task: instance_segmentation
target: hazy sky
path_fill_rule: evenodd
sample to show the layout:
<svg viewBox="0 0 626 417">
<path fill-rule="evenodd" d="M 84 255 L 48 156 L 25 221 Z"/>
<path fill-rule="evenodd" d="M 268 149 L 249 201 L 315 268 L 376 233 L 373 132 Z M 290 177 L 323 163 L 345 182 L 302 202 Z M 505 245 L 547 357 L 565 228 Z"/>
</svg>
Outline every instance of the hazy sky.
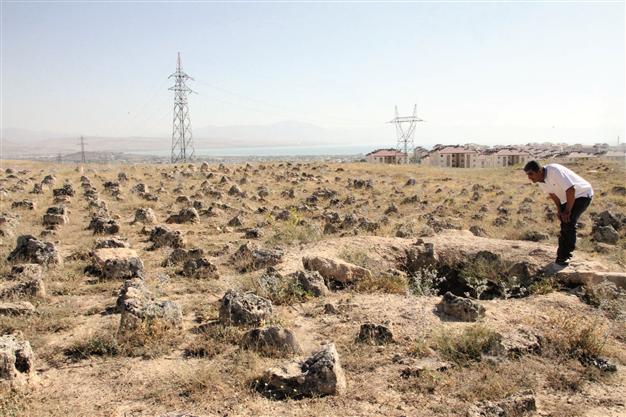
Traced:
<svg viewBox="0 0 626 417">
<path fill-rule="evenodd" d="M 434 142 L 473 141 L 487 143 L 541 139 L 576 141 L 612 140 L 624 136 L 625 66 L 624 3 L 356 3 L 74 3 L 13 3 L 2 0 L 2 127 L 115 136 L 171 135 L 172 94 L 167 76 L 174 71 L 177 51 L 182 53 L 184 69 L 197 80 L 189 85 L 199 93 L 189 98 L 193 126 L 248 124 L 265 124 L 294 119 L 333 129 L 363 129 L 365 140 L 381 142 L 377 135 L 393 139 L 393 126 L 383 124 L 393 117 L 393 105 L 399 105 L 401 113 L 409 113 L 416 102 L 419 115 L 428 122 L 419 125 L 416 136 Z"/>
</svg>

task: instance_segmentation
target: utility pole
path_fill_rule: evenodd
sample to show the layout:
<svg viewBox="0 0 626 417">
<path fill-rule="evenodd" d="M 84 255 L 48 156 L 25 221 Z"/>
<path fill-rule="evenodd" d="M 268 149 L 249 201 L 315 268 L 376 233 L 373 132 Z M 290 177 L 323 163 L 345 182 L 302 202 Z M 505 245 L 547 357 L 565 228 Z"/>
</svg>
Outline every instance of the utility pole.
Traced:
<svg viewBox="0 0 626 417">
<path fill-rule="evenodd" d="M 85 152 L 84 144 L 85 146 L 84 137 L 82 136 L 80 137 L 81 153 L 81 161 L 84 165 L 86 163 Z"/>
<path fill-rule="evenodd" d="M 169 78 L 174 78 L 175 82 L 174 86 L 168 88 L 174 92 L 173 130 L 172 134 L 171 163 L 192 161 L 194 158 L 194 148 L 192 140 L 192 134 L 187 95 L 193 92 L 186 84 L 186 80 L 194 80 L 182 70 L 181 60 L 179 51 L 177 59 L 177 67 L 176 72 L 170 75 Z"/>
<path fill-rule="evenodd" d="M 409 163 L 409 150 L 414 150 L 414 135 L 417 122 L 424 122 L 421 118 L 417 117 L 417 106 L 415 103 L 413 114 L 412 116 L 399 116 L 398 107 L 395 105 L 395 118 L 388 122 L 395 124 L 396 129 L 397 143 L 396 148 L 399 152 L 403 152 L 405 155 L 405 163 Z M 409 125 L 406 128 L 402 125 Z"/>
</svg>

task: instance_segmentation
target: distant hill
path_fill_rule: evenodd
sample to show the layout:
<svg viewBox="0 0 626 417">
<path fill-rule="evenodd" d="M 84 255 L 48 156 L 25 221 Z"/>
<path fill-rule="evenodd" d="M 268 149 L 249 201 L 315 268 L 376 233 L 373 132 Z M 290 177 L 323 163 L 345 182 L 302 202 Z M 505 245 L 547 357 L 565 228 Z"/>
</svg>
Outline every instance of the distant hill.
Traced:
<svg viewBox="0 0 626 417">
<path fill-rule="evenodd" d="M 378 130 L 366 129 L 345 131 L 328 129 L 308 123 L 293 121 L 285 121 L 267 125 L 204 126 L 193 129 L 193 138 L 196 149 L 216 147 L 298 146 L 349 144 L 369 142 L 394 141 L 387 125 Z M 26 155 L 50 155 L 60 153 L 76 152 L 79 148 L 79 134 L 57 132 L 37 131 L 22 129 L 7 128 L 1 130 L 2 149 L 3 157 Z M 85 134 L 88 151 L 162 151 L 171 148 L 171 136 L 153 137 L 114 137 L 92 136 Z"/>
</svg>

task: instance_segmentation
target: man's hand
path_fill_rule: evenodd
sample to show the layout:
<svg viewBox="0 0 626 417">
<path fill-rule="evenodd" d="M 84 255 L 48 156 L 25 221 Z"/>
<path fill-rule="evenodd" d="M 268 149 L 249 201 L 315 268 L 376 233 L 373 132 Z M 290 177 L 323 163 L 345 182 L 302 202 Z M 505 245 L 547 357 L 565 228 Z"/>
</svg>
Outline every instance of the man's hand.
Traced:
<svg viewBox="0 0 626 417">
<path fill-rule="evenodd" d="M 569 223 L 571 214 L 569 210 L 564 210 L 564 211 L 559 213 L 559 217 L 562 222 L 565 223 Z"/>
</svg>

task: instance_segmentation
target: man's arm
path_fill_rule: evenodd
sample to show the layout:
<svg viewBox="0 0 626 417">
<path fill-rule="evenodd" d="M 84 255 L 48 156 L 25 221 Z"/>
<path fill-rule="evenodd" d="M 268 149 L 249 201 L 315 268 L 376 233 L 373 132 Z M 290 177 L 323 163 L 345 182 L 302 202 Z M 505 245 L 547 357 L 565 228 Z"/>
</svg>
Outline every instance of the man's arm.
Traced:
<svg viewBox="0 0 626 417">
<path fill-rule="evenodd" d="M 557 209 L 557 216 L 560 220 L 561 218 L 561 214 L 560 207 L 561 203 L 560 200 L 555 194 L 551 193 L 550 192 L 549 196 L 555 204 Z"/>
<path fill-rule="evenodd" d="M 561 220 L 566 223 L 568 223 L 570 219 L 571 211 L 573 207 L 575 199 L 575 188 L 576 187 L 572 186 L 566 190 L 566 206 L 565 210 L 561 214 Z"/>
</svg>

